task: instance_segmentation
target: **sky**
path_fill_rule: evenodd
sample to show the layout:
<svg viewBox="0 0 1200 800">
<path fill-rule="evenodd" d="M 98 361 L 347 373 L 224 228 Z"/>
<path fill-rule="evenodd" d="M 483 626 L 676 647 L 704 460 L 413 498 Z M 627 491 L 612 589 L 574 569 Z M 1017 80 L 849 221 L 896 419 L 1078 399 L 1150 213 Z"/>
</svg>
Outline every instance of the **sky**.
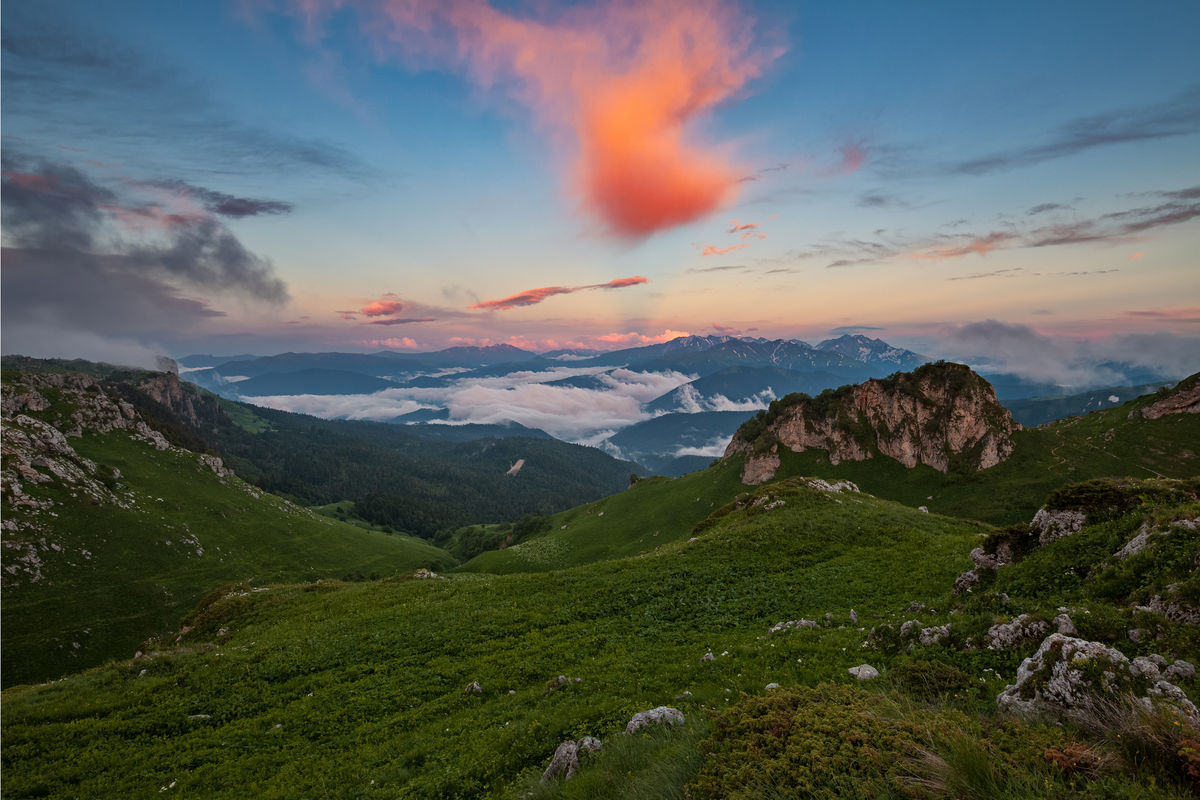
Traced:
<svg viewBox="0 0 1200 800">
<path fill-rule="evenodd" d="M 1064 352 L 1189 362 L 1200 350 L 1200 59 L 1194 51 L 1200 4 L 1179 2 L 729 2 L 724 0 L 534 3 L 473 0 L 210 0 L 191 2 L 10 0 L 2 6 L 2 345 L 4 352 L 135 361 L 157 354 L 431 350 L 461 344 L 511 344 L 533 350 L 627 347 L 698 333 L 819 340 L 850 331 L 933 354 L 1036 362 Z"/>
</svg>

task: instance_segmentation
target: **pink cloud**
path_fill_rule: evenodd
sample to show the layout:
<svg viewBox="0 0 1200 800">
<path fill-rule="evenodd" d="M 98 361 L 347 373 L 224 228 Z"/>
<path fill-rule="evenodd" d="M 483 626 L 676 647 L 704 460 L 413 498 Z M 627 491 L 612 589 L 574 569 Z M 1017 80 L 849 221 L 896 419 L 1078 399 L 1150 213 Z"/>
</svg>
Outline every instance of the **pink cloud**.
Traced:
<svg viewBox="0 0 1200 800">
<path fill-rule="evenodd" d="M 728 231 L 730 233 L 736 233 L 744 231 L 752 231 L 758 228 L 759 224 L 758 222 L 743 223 L 739 224 L 737 220 L 731 220 L 731 226 Z"/>
<path fill-rule="evenodd" d="M 1136 260 L 1144 257 L 1146 255 L 1142 252 L 1135 252 L 1129 256 L 1129 260 Z"/>
<path fill-rule="evenodd" d="M 402 311 L 404 307 L 404 303 L 396 300 L 384 300 L 380 299 L 369 303 L 360 309 L 360 313 L 368 317 L 376 317 L 393 315 Z"/>
<path fill-rule="evenodd" d="M 840 150 L 841 158 L 840 162 L 834 170 L 834 174 L 841 175 L 849 175 L 860 169 L 865 162 L 867 154 L 861 142 L 844 145 Z"/>
<path fill-rule="evenodd" d="M 437 2 L 370 0 L 363 4 L 363 25 L 380 50 L 410 61 L 421 59 L 460 68 L 485 90 L 504 90 L 530 109 L 540 123 L 573 151 L 568 181 L 585 211 L 616 235 L 636 238 L 698 219 L 734 201 L 743 170 L 734 167 L 721 149 L 699 142 L 694 124 L 720 104 L 734 98 L 782 52 L 781 48 L 756 45 L 753 18 L 728 0 L 657 0 L 535 6 L 545 12 L 535 17 L 496 7 L 481 0 L 444 0 Z M 343 0 L 291 0 L 291 7 L 312 35 L 330 15 L 344 5 Z"/>
<path fill-rule="evenodd" d="M 743 248 L 748 246 L 748 243 L 744 243 L 722 248 L 715 245 L 709 245 L 705 246 L 702 252 L 702 256 L 723 255 L 738 249 Z"/>
<path fill-rule="evenodd" d="M 623 288 L 649 282 L 647 278 L 640 276 L 615 279 L 606 283 L 572 287 L 555 286 L 530 289 L 504 298 L 482 301 L 469 306 L 473 310 L 505 310 L 537 304 L 552 296 L 594 289 L 608 289 Z"/>
<path fill-rule="evenodd" d="M 363 340 L 357 343 L 364 347 L 392 349 L 414 350 L 418 348 L 418 343 L 413 339 L 409 337 L 389 337 L 387 338 Z"/>
</svg>

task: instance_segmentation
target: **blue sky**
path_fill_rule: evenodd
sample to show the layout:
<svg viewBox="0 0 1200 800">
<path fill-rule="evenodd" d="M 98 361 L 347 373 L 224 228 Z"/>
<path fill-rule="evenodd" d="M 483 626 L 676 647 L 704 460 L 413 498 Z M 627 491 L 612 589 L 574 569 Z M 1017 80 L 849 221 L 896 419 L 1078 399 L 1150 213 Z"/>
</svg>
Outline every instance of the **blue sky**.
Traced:
<svg viewBox="0 0 1200 800">
<path fill-rule="evenodd" d="M 1200 7 L 1191 3 L 661 3 L 306 2 L 130 2 L 8 2 L 3 12 L 4 349 L 222 351 L 429 349 L 465 342 L 612 347 L 716 331 L 813 340 L 856 325 L 890 341 L 952 354 L 966 327 L 991 321 L 1013 339 L 1100 340 L 1140 334 L 1185 352 L 1200 332 L 1200 60 L 1194 54 Z M 668 50 L 677 33 L 695 46 Z"/>
</svg>

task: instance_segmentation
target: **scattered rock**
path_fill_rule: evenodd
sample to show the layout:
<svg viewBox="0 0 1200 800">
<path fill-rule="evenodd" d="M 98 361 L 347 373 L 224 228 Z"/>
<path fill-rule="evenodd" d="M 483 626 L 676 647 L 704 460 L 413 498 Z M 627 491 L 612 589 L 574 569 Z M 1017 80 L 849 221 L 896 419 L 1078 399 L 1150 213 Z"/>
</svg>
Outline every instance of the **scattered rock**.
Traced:
<svg viewBox="0 0 1200 800">
<path fill-rule="evenodd" d="M 765 691 L 769 691 L 781 688 L 780 684 L 774 682 L 770 682 L 765 687 Z"/>
<path fill-rule="evenodd" d="M 602 750 L 602 742 L 598 737 L 586 736 L 577 741 L 579 752 L 598 752 Z"/>
<path fill-rule="evenodd" d="M 929 510 L 927 506 L 921 505 L 923 506 L 919 506 L 917 510 L 924 513 L 928 514 Z"/>
<path fill-rule="evenodd" d="M 548 694 L 565 686 L 582 683 L 582 678 L 571 678 L 565 675 L 559 675 L 547 682 L 544 693 Z"/>
<path fill-rule="evenodd" d="M 1056 632 L 1064 635 L 1073 637 L 1079 635 L 1076 628 L 1067 614 L 1062 613 L 1053 618 L 1052 623 L 1056 627 Z"/>
<path fill-rule="evenodd" d="M 797 620 L 781 621 L 777 623 L 768 630 L 768 634 L 772 634 L 788 630 L 810 627 L 820 627 L 816 621 L 804 619 Z"/>
<path fill-rule="evenodd" d="M 854 624 L 858 624 L 858 617 L 854 609 L 850 609 L 849 615 L 850 621 Z"/>
<path fill-rule="evenodd" d="M 669 725 L 674 726 L 684 724 L 685 718 L 681 711 L 671 707 L 661 706 L 656 708 L 634 714 L 626 728 L 626 734 L 632 734 L 644 727 L 650 725 Z"/>
<path fill-rule="evenodd" d="M 1127 635 L 1129 640 L 1134 643 L 1139 643 L 1145 634 L 1144 629 L 1136 628 L 1128 631 Z"/>
<path fill-rule="evenodd" d="M 952 592 L 956 595 L 971 591 L 972 588 L 980 583 L 981 577 L 977 570 L 973 569 L 959 575 L 955 580 Z"/>
<path fill-rule="evenodd" d="M 1030 524 L 1032 529 L 1038 533 L 1039 543 L 1043 545 L 1078 532 L 1086 522 L 1086 515 L 1080 510 L 1050 510 L 1043 507 L 1035 515 Z"/>
<path fill-rule="evenodd" d="M 568 780 L 576 775 L 579 767 L 578 750 L 578 743 L 573 740 L 567 740 L 560 744 L 557 748 L 548 767 L 544 772 L 541 780 L 544 784 L 556 779 Z"/>
<path fill-rule="evenodd" d="M 441 577 L 438 574 L 429 569 L 423 567 L 415 570 L 412 576 L 415 579 L 433 579 Z"/>
<path fill-rule="evenodd" d="M 921 629 L 918 638 L 921 645 L 928 646 L 935 644 L 945 638 L 949 635 L 951 626 L 949 623 L 939 626 L 930 626 Z"/>
<path fill-rule="evenodd" d="M 876 679 L 879 675 L 878 670 L 872 666 L 867 664 L 862 664 L 848 669 L 849 673 L 861 681 Z"/>
<path fill-rule="evenodd" d="M 707 652 L 700 659 L 702 663 L 706 662 L 710 662 L 715 660 L 715 656 L 711 652 Z"/>
<path fill-rule="evenodd" d="M 478 681 L 473 681 L 465 687 L 464 694 L 482 694 L 483 690 L 482 687 Z"/>
<path fill-rule="evenodd" d="M 1048 624 L 1044 621 L 1035 619 L 1026 614 L 1021 614 L 1009 623 L 996 624 L 989 628 L 984 640 L 986 648 L 994 650 L 1010 648 L 1027 640 L 1044 636 L 1048 630 Z"/>
<path fill-rule="evenodd" d="M 1160 656 L 1139 657 L 1132 662 L 1120 651 L 1100 643 L 1054 633 L 1043 641 L 1034 655 L 1024 660 L 1018 670 L 1015 683 L 1006 687 L 997 698 L 997 706 L 1019 714 L 1049 714 L 1061 717 L 1085 710 L 1097 697 L 1130 694 L 1148 708 L 1159 702 L 1179 712 L 1195 726 L 1200 727 L 1197 709 L 1177 686 L 1164 679 L 1153 680 L 1166 671 L 1159 668 L 1167 661 Z M 1154 681 L 1142 697 L 1134 693 L 1139 679 Z"/>
<path fill-rule="evenodd" d="M 1177 660 L 1163 671 L 1164 678 L 1171 681 L 1180 680 L 1191 680 L 1196 677 L 1197 672 L 1195 666 L 1187 661 L 1181 660 Z"/>
</svg>

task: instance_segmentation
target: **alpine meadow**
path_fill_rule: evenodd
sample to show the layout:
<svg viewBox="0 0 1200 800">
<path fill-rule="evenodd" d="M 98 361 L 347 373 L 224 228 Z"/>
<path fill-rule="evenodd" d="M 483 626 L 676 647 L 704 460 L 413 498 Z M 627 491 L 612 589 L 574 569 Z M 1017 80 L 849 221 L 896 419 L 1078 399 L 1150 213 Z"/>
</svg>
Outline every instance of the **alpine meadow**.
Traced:
<svg viewBox="0 0 1200 800">
<path fill-rule="evenodd" d="M 5 798 L 410 798 L 414 800 L 1043 800 L 1200 798 L 1200 69 L 1194 53 L 1200 6 L 1182 3 L 832 4 L 801 0 L 227 0 L 178 3 L 11 0 L 1 8 L 0 295 L 0 770 Z"/>
</svg>

